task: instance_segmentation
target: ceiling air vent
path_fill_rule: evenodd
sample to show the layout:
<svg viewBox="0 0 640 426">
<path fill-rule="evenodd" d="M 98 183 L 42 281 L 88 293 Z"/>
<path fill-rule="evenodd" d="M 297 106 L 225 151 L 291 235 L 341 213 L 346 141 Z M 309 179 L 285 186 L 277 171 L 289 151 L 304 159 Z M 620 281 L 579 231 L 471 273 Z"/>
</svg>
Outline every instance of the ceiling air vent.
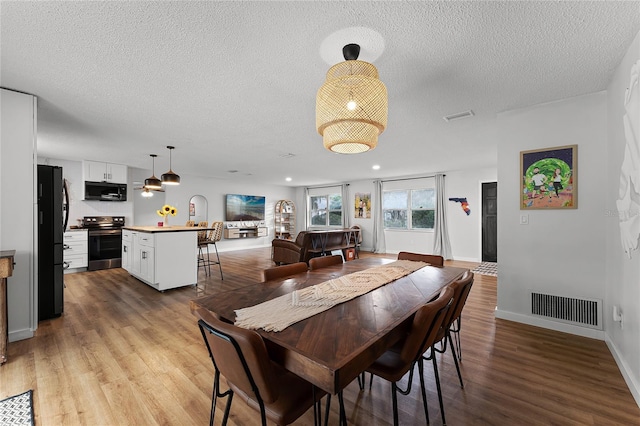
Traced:
<svg viewBox="0 0 640 426">
<path fill-rule="evenodd" d="M 442 117 L 445 121 L 449 122 L 455 120 L 461 119 L 474 116 L 474 112 L 472 110 L 468 110 L 466 111 Z"/>
<path fill-rule="evenodd" d="M 280 154 L 279 157 L 285 159 L 291 158 L 295 157 L 295 154 L 291 153 L 286 153 L 284 154 Z"/>
</svg>

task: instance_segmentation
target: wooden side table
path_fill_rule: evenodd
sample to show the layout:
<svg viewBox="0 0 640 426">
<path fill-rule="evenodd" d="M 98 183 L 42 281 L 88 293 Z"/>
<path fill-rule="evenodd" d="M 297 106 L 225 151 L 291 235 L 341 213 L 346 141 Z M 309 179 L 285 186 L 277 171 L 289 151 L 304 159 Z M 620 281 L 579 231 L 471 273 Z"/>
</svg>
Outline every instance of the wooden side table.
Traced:
<svg viewBox="0 0 640 426">
<path fill-rule="evenodd" d="M 7 278 L 12 276 L 15 254 L 15 250 L 10 250 L 6 251 L 0 251 L 0 365 L 4 364 L 7 360 L 8 332 L 8 321 L 7 298 Z"/>
</svg>

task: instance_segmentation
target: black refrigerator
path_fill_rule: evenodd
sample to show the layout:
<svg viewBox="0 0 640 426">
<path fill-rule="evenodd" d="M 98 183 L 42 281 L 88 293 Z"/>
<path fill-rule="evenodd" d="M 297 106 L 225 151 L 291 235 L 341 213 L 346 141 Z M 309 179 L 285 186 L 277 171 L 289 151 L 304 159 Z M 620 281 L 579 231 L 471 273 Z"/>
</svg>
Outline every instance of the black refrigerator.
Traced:
<svg viewBox="0 0 640 426">
<path fill-rule="evenodd" d="M 38 183 L 37 187 L 38 199 L 38 321 L 59 317 L 63 312 L 64 301 L 63 262 L 63 236 L 68 218 L 68 199 L 62 173 L 62 167 L 43 165 L 38 165 Z"/>
</svg>

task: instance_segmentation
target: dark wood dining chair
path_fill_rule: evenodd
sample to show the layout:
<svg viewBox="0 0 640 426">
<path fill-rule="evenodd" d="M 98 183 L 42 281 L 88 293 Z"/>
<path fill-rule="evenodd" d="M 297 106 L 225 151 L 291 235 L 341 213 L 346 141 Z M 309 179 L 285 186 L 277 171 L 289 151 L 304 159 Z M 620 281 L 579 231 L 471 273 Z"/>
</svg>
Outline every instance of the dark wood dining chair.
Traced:
<svg viewBox="0 0 640 426">
<path fill-rule="evenodd" d="M 380 377 L 392 383 L 392 400 L 394 425 L 398 425 L 397 391 L 407 396 L 411 389 L 414 367 L 417 362 L 426 421 L 428 425 L 429 419 L 424 378 L 423 353 L 437 342 L 436 337 L 453 300 L 453 290 L 446 286 L 441 292 L 438 298 L 421 307 L 415 314 L 409 331 L 405 338 L 377 359 L 366 371 L 372 374 Z M 408 371 L 410 374 L 406 390 L 398 388 L 397 383 Z M 438 379 L 437 365 L 434 364 L 434 374 Z"/>
<path fill-rule="evenodd" d="M 453 359 L 455 364 L 461 387 L 464 388 L 464 386 L 459 364 L 461 360 L 461 351 L 459 338 L 461 313 L 464 307 L 474 281 L 474 273 L 468 270 L 459 280 L 449 285 L 454 292 L 452 307 L 447 314 L 442 327 L 436 339 L 442 343 L 439 349 L 436 345 L 435 350 L 440 353 L 444 353 L 447 348 L 447 342 L 451 348 Z M 457 344 L 453 343 L 452 332 L 457 336 Z"/>
<path fill-rule="evenodd" d="M 444 266 L 444 258 L 438 255 L 424 254 L 414 253 L 402 251 L 398 255 L 397 260 L 403 260 L 422 261 L 430 264 L 434 266 Z"/>
<path fill-rule="evenodd" d="M 321 425 L 320 400 L 326 393 L 271 361 L 262 337 L 255 331 L 240 328 L 232 324 L 224 322 L 218 317 L 207 310 L 200 308 L 195 312 L 199 319 L 198 324 L 215 369 L 210 420 L 210 425 L 213 425 L 217 399 L 228 397 L 222 425 L 227 423 L 234 395 L 238 395 L 251 408 L 260 412 L 262 425 L 266 426 L 267 418 L 279 425 L 289 425 L 313 407 L 314 411 L 314 424 Z M 220 393 L 220 375 L 226 379 L 229 389 Z"/>
<path fill-rule="evenodd" d="M 312 258 L 309 261 L 309 269 L 314 270 L 326 267 L 343 263 L 343 259 L 341 255 L 333 255 L 329 256 L 324 256 Z"/>
<path fill-rule="evenodd" d="M 262 271 L 261 276 L 261 282 L 265 282 L 271 280 L 297 274 L 308 271 L 308 265 L 304 262 L 298 262 L 291 264 L 278 266 L 266 269 Z"/>
</svg>

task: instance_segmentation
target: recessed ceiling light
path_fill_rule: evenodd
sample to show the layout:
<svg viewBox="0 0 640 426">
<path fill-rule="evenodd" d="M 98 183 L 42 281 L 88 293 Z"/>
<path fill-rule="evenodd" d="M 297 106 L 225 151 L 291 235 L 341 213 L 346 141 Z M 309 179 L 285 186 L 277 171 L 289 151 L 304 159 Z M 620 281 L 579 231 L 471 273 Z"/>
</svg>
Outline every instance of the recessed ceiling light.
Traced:
<svg viewBox="0 0 640 426">
<path fill-rule="evenodd" d="M 239 171 L 237 170 L 229 170 L 226 172 L 231 173 L 236 173 Z"/>
<path fill-rule="evenodd" d="M 291 177 L 287 177 L 284 179 L 288 182 L 291 182 L 292 180 L 292 178 Z"/>
<path fill-rule="evenodd" d="M 378 170 L 380 169 L 380 165 L 373 165 L 372 168 L 374 170 Z"/>
</svg>

